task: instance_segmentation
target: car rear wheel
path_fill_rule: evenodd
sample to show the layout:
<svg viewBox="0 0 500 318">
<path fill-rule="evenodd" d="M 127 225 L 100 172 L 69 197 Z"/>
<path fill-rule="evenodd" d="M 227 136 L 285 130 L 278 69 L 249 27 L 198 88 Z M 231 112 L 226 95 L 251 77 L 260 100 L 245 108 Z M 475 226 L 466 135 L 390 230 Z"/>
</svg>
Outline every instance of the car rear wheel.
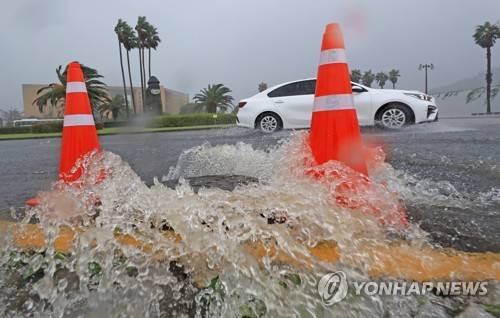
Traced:
<svg viewBox="0 0 500 318">
<path fill-rule="evenodd" d="M 378 125 L 384 128 L 391 129 L 398 129 L 410 123 L 411 114 L 407 107 L 400 105 L 389 105 L 382 110 L 378 115 L 377 122 Z"/>
<path fill-rule="evenodd" d="M 257 127 L 262 131 L 266 133 L 271 133 L 280 130 L 282 127 L 282 122 L 280 118 L 276 114 L 272 113 L 265 113 L 261 115 L 260 115 L 258 120 L 257 121 Z"/>
</svg>

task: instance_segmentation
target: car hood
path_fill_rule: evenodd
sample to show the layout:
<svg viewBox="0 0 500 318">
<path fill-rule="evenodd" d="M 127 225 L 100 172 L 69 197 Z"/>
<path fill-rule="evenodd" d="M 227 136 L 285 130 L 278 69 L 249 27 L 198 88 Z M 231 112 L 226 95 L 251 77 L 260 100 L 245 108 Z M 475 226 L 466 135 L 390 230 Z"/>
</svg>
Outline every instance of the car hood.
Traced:
<svg viewBox="0 0 500 318">
<path fill-rule="evenodd" d="M 420 91 L 414 90 L 405 90 L 387 89 L 375 89 L 373 88 L 370 90 L 386 94 L 409 94 L 407 93 L 414 94 L 421 94 L 426 95 L 426 94 Z"/>
</svg>

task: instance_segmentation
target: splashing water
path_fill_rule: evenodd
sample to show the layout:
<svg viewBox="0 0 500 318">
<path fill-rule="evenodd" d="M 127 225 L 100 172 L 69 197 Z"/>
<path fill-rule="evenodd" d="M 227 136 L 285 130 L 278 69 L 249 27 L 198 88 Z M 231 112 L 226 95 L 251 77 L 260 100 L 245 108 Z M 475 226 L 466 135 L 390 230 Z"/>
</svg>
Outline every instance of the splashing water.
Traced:
<svg viewBox="0 0 500 318">
<path fill-rule="evenodd" d="M 2 251 L 0 285 L 5 291 L 0 297 L 0 316 L 161 317 L 204 316 L 217 317 L 310 317 L 409 316 L 419 313 L 425 316 L 444 317 L 452 315 L 457 306 L 452 300 L 429 294 L 422 298 L 399 296 L 358 296 L 351 293 L 344 301 L 332 306 L 324 306 L 317 290 L 318 280 L 326 273 L 342 270 L 352 279 L 368 281 L 380 256 L 401 240 L 416 251 L 428 245 L 427 234 L 412 223 L 406 228 L 397 222 L 380 223 L 399 209 L 398 192 L 402 199 L 461 200 L 451 185 L 417 185 L 411 188 L 401 174 L 383 161 L 383 153 L 377 152 L 369 163 L 372 186 L 339 195 L 353 175 L 353 171 L 339 163 L 330 162 L 320 168 L 315 168 L 307 147 L 307 133 L 301 132 L 265 151 L 257 150 L 244 143 L 211 147 L 208 143 L 185 151 L 164 179 L 181 179 L 176 189 L 170 189 L 159 182 L 148 188 L 127 163 L 113 153 L 92 154 L 80 163 L 87 172 L 79 183 L 70 185 L 54 184 L 54 190 L 40 194 L 40 206 L 29 211 L 21 223 L 20 231 L 31 231 L 30 217 L 38 217 L 46 242 L 30 251 L 17 250 L 14 236 L 5 236 Z M 231 192 L 215 188 L 202 188 L 196 195 L 185 179 L 198 176 L 235 174 L 256 177 L 261 182 L 238 186 Z M 310 248 L 332 241 L 339 257 L 332 263 L 312 256 Z M 62 234 L 72 238 L 70 245 L 62 246 L 58 239 Z M 436 195 L 433 190 L 445 187 L 448 192 Z M 323 178 L 311 177 L 319 172 Z M 269 222 L 270 217 L 281 222 Z"/>
</svg>

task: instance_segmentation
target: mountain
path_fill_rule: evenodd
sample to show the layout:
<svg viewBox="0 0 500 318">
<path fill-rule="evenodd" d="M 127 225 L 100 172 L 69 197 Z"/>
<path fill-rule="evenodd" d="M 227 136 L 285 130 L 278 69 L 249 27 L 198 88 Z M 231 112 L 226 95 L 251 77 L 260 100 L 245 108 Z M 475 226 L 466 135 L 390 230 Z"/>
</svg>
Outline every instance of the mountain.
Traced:
<svg viewBox="0 0 500 318">
<path fill-rule="evenodd" d="M 477 88 L 486 86 L 485 72 L 481 72 L 483 73 L 478 73 L 475 77 L 471 78 L 465 79 L 460 80 L 450 85 L 438 87 L 439 88 L 434 88 L 429 90 L 429 94 L 436 94 L 445 92 L 456 91 L 469 90 Z M 500 85 L 500 68 L 492 68 L 493 77 L 492 86 Z"/>
</svg>

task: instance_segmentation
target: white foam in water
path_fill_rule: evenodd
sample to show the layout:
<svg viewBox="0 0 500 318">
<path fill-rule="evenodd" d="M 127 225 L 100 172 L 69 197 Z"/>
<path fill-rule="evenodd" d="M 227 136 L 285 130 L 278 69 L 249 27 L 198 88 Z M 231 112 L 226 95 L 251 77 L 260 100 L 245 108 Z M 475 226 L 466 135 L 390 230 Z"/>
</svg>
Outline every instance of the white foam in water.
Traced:
<svg viewBox="0 0 500 318">
<path fill-rule="evenodd" d="M 18 299 L 24 298 L 22 309 L 6 296 L 0 296 L 3 316 L 41 316 L 120 317 L 192 316 L 235 317 L 253 311 L 255 317 L 265 312 L 267 317 L 346 317 L 397 316 L 412 312 L 437 317 L 448 316 L 441 305 L 435 305 L 430 301 L 433 295 L 426 296 L 427 305 L 423 309 L 415 297 L 393 296 L 390 300 L 380 296 L 348 296 L 347 300 L 332 306 L 323 305 L 316 288 L 319 278 L 330 271 L 343 270 L 352 279 L 367 280 L 371 258 L 358 250 L 368 242 L 374 246 L 389 247 L 392 241 L 385 236 L 391 231 L 408 238 L 417 246 L 426 240 L 426 233 L 413 224 L 408 228 L 382 226 L 378 219 L 360 209 L 354 210 L 337 203 L 331 192 L 335 185 L 314 181 L 301 165 L 311 160 L 305 147 L 306 133 L 300 132 L 276 146 L 265 151 L 253 149 L 251 145 L 240 143 L 234 146 L 225 145 L 212 147 L 208 143 L 185 151 L 165 179 L 182 179 L 174 191 L 160 183 L 148 188 L 126 162 L 113 153 L 93 154 L 93 159 L 84 163 L 88 168 L 83 183 L 74 187 L 66 187 L 43 194 L 38 208 L 31 212 L 39 217 L 48 241 L 45 253 L 27 257 L 26 266 L 44 267 L 45 276 L 33 285 L 35 293 L 17 294 Z M 417 179 L 409 181 L 389 165 L 381 164 L 371 173 L 376 183 L 373 192 L 364 192 L 352 199 L 369 205 L 384 199 L 386 205 L 380 206 L 382 218 L 397 205 L 397 198 L 391 191 L 398 191 L 402 198 L 460 201 L 460 197 L 450 184 L 431 184 Z M 202 188 L 197 195 L 183 179 L 196 176 L 234 174 L 258 177 L 262 182 L 237 187 L 232 193 L 216 188 Z M 52 247 L 62 224 L 73 228 L 88 227 L 86 231 L 78 235 L 70 254 L 61 257 Z M 263 257 L 260 263 L 244 249 L 243 242 L 260 242 L 269 249 L 307 257 L 294 259 L 293 264 L 278 262 L 275 254 Z M 330 263 L 311 258 L 308 248 L 324 240 L 336 241 L 342 252 L 340 262 Z M 4 244 L 0 286 L 6 286 L 7 263 L 20 258 L 11 254 L 12 243 Z M 151 251 L 131 243 L 123 244 L 114 234 L 128 235 L 148 245 Z M 351 172 L 344 165 L 332 164 L 324 168 L 342 177 Z M 165 226 L 173 228 L 182 238 L 182 242 L 164 236 L 161 229 Z M 287 222 L 268 224 L 268 217 L 285 216 Z M 350 268 L 342 262 L 347 259 L 358 259 L 359 268 Z M 448 194 L 436 193 L 441 187 L 447 187 Z M 177 265 L 182 267 L 180 275 L 171 269 Z M 58 274 L 62 267 L 69 273 L 65 277 Z M 101 204 L 95 209 L 91 203 L 98 199 Z M 103 170 L 106 178 L 96 183 Z M 388 191 L 382 183 L 388 182 Z M 451 301 L 444 299 L 445 307 Z M 201 288 L 211 284 L 213 288 Z"/>
<path fill-rule="evenodd" d="M 490 204 L 494 202 L 500 202 L 500 188 L 493 188 L 489 191 L 484 193 L 480 193 L 478 197 L 478 200 L 483 203 L 486 204 Z M 497 211 L 498 214 L 500 214 L 500 211 Z"/>
<path fill-rule="evenodd" d="M 279 156 L 279 150 L 275 149 L 271 149 L 270 151 L 254 150 L 252 145 L 240 142 L 234 146 L 224 145 L 213 147 L 207 142 L 200 146 L 189 149 L 181 154 L 176 166 L 170 169 L 169 174 L 162 179 L 166 180 L 211 175 L 244 175 L 258 178 L 261 180 L 270 180 L 276 167 L 279 162 L 276 157 Z"/>
</svg>

